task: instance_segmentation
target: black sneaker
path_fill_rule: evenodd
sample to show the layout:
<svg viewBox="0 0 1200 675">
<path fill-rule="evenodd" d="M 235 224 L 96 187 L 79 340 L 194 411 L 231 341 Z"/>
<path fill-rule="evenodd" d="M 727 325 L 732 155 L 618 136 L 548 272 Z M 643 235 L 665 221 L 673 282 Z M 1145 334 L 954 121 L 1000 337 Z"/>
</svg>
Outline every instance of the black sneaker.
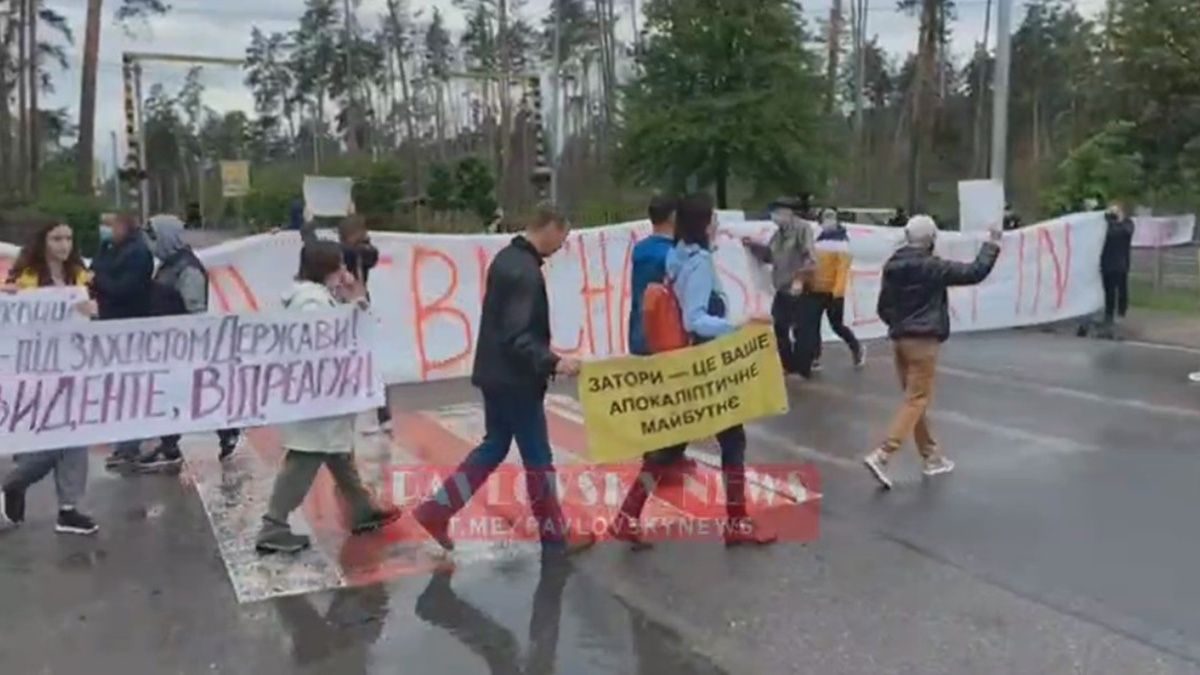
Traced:
<svg viewBox="0 0 1200 675">
<path fill-rule="evenodd" d="M 118 451 L 115 451 L 106 458 L 105 463 L 106 469 L 114 470 L 126 468 L 134 464 L 138 461 L 137 455 Z"/>
<path fill-rule="evenodd" d="M 241 436 L 240 432 L 227 435 L 221 434 L 219 444 L 220 449 L 218 457 L 218 461 L 224 461 L 230 457 L 236 450 L 240 444 Z"/>
<path fill-rule="evenodd" d="M 159 445 L 154 451 L 136 460 L 134 464 L 134 470 L 138 472 L 149 473 L 169 471 L 177 469 L 183 464 L 183 458 L 178 446 Z"/>
<path fill-rule="evenodd" d="M 58 517 L 55 528 L 55 532 L 62 533 L 85 535 L 91 535 L 96 533 L 99 529 L 96 523 L 89 517 L 73 509 L 65 509 L 59 511 Z"/>
<path fill-rule="evenodd" d="M 398 520 L 402 517 L 402 511 L 398 508 L 393 506 L 388 508 L 374 510 L 368 518 L 352 526 L 352 533 L 356 535 L 372 532 L 383 528 Z"/>
<path fill-rule="evenodd" d="M 295 554 L 311 546 L 310 537 L 284 530 L 272 534 L 259 537 L 256 543 L 256 549 L 259 554 L 269 554 L 280 553 Z"/>
<path fill-rule="evenodd" d="M 0 492 L 0 515 L 4 520 L 13 525 L 18 525 L 24 521 L 25 517 L 25 494 L 24 490 L 7 489 Z"/>
</svg>

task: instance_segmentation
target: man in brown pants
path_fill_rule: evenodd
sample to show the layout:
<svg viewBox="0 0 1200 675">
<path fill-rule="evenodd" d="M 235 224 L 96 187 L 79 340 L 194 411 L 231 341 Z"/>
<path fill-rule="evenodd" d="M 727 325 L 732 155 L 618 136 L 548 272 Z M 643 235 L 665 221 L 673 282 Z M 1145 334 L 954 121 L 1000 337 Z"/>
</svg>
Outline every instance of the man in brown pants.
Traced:
<svg viewBox="0 0 1200 675">
<path fill-rule="evenodd" d="M 1000 251 L 1001 229 L 994 229 L 972 263 L 947 261 L 934 254 L 938 226 L 927 216 L 914 216 L 905 227 L 906 245 L 894 254 L 884 266 L 881 292 L 876 312 L 887 326 L 894 345 L 895 363 L 906 398 L 893 418 L 885 442 L 863 460 L 883 488 L 890 489 L 893 483 L 886 472 L 888 461 L 908 436 L 913 435 L 923 460 L 923 472 L 927 477 L 951 472 L 955 464 L 942 454 L 929 428 L 926 413 L 932 399 L 939 347 L 950 335 L 947 287 L 973 285 L 984 281 L 994 267 Z"/>
</svg>

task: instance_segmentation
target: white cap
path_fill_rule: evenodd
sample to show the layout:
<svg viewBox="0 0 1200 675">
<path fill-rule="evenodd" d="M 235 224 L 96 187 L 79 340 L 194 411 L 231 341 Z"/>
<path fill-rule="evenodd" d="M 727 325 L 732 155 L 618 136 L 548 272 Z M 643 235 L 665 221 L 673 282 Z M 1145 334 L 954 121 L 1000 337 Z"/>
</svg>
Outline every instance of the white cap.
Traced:
<svg viewBox="0 0 1200 675">
<path fill-rule="evenodd" d="M 924 215 L 916 215 L 909 219 L 905 227 L 905 232 L 906 240 L 911 244 L 932 244 L 936 239 L 938 232 L 938 228 L 935 222 L 930 216 Z"/>
</svg>

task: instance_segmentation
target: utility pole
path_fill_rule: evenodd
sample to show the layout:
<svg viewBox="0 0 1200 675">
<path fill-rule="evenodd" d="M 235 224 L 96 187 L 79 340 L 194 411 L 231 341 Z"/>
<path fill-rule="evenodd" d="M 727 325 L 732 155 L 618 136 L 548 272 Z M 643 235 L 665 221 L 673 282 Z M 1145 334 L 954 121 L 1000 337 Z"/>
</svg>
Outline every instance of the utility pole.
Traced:
<svg viewBox="0 0 1200 675">
<path fill-rule="evenodd" d="M 16 177 L 17 178 L 18 194 L 24 196 L 28 194 L 29 186 L 28 160 L 29 152 L 28 80 L 26 67 L 29 51 L 29 47 L 27 43 L 29 14 L 29 0 L 18 0 L 18 57 L 16 61 L 16 74 L 18 86 L 18 153 Z"/>
<path fill-rule="evenodd" d="M 833 0 L 830 16 L 829 27 L 829 37 L 827 71 L 830 89 L 826 108 L 827 113 L 834 112 L 837 96 L 838 73 L 840 58 L 840 42 L 842 26 L 842 0 Z"/>
<path fill-rule="evenodd" d="M 563 116 L 562 55 L 561 51 L 562 27 L 562 0 L 554 0 L 553 72 L 554 120 L 553 146 L 552 151 L 553 157 L 550 163 L 552 168 L 551 181 L 551 201 L 560 209 L 560 175 L 563 140 Z"/>
<path fill-rule="evenodd" d="M 81 101 L 77 166 L 77 191 L 81 194 L 90 195 L 93 188 L 93 166 L 92 157 L 95 145 L 95 115 L 98 57 L 100 39 L 102 0 L 88 0 L 83 59 L 83 71 L 81 91 Z M 114 171 L 120 165 L 114 164 Z M 118 186 L 117 195 L 121 194 Z"/>
<path fill-rule="evenodd" d="M 122 206 L 121 185 L 121 180 L 119 175 L 120 167 L 118 149 L 118 136 L 116 130 L 110 132 L 111 136 L 111 149 L 113 172 L 113 194 L 115 206 L 119 212 Z"/>
<path fill-rule="evenodd" d="M 869 9 L 869 0 L 853 0 L 852 15 L 854 25 L 855 85 L 855 133 L 860 153 L 859 158 L 860 164 L 865 157 L 864 116 L 865 63 L 866 59 L 865 43 L 867 31 L 867 13 Z"/>
<path fill-rule="evenodd" d="M 39 21 L 40 0 L 29 0 L 29 19 L 28 23 L 29 37 L 28 67 L 29 73 L 30 101 L 29 118 L 29 158 L 30 194 L 33 200 L 37 200 L 40 192 L 40 134 L 38 94 L 40 79 L 40 54 L 37 29 Z"/>
<path fill-rule="evenodd" d="M 353 43 L 352 38 L 353 32 L 352 28 L 353 12 L 350 0 L 343 0 L 344 12 L 344 34 L 347 82 L 347 94 L 349 98 L 349 103 L 347 111 L 347 151 L 353 155 L 358 149 L 357 139 L 358 125 L 357 94 L 354 68 Z"/>
<path fill-rule="evenodd" d="M 1012 0 L 997 0 L 997 39 L 993 94 L 994 98 L 992 140 L 991 178 L 1004 183 L 1006 179 L 1007 164 L 1008 112 L 1010 87 L 1011 35 L 1011 20 Z"/>
</svg>

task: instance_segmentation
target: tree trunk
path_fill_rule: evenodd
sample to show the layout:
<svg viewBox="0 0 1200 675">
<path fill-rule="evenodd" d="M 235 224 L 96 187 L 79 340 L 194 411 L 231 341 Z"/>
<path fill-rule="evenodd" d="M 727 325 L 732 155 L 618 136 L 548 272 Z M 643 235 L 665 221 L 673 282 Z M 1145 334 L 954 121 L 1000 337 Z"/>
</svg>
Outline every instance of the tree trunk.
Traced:
<svg viewBox="0 0 1200 675">
<path fill-rule="evenodd" d="M 728 185 L 730 174 L 730 170 L 729 163 L 730 159 L 728 149 L 723 145 L 718 145 L 714 150 L 715 168 L 714 166 L 716 196 L 717 208 L 722 209 L 728 208 Z"/>
<path fill-rule="evenodd" d="M 40 190 L 40 150 L 41 140 L 38 97 L 40 85 L 40 58 L 37 29 L 39 21 L 40 0 L 28 0 L 30 5 L 28 26 L 29 24 L 29 85 L 30 89 L 29 114 L 29 156 L 30 192 L 32 199 L 37 200 Z"/>
<path fill-rule="evenodd" d="M 93 160 L 95 145 L 95 115 L 98 60 L 100 41 L 101 15 L 103 0 L 88 0 L 87 21 L 85 32 L 79 127 L 79 136 L 76 161 L 76 190 L 83 195 L 91 195 L 94 189 Z"/>
<path fill-rule="evenodd" d="M 916 79 L 916 94 L 913 101 L 912 132 L 910 150 L 909 205 L 911 213 L 924 206 L 925 192 L 922 161 L 924 152 L 932 147 L 932 136 L 935 126 L 933 122 L 935 111 L 933 103 L 934 87 L 934 70 L 936 66 L 939 40 L 938 24 L 940 4 L 939 0 L 923 0 Z"/>
<path fill-rule="evenodd" d="M 826 114 L 832 114 L 836 106 L 840 57 L 840 43 L 842 24 L 842 5 L 841 0 L 834 0 L 830 13 L 828 44 L 827 73 L 827 80 L 829 88 L 826 104 Z"/>
<path fill-rule="evenodd" d="M 18 128 L 17 132 L 18 146 L 18 154 L 16 166 L 17 190 L 18 195 L 23 196 L 27 195 L 29 186 L 28 163 L 28 79 L 27 75 L 28 51 L 27 43 L 28 33 L 28 0 L 18 0 L 18 47 L 16 69 L 18 85 Z"/>
<path fill-rule="evenodd" d="M 6 24 L 3 42 L 0 46 L 0 196 L 9 197 L 13 189 L 13 134 L 11 109 L 8 104 L 11 96 L 12 83 L 8 79 L 11 65 L 9 48 L 12 43 L 14 21 L 10 19 Z"/>
</svg>

